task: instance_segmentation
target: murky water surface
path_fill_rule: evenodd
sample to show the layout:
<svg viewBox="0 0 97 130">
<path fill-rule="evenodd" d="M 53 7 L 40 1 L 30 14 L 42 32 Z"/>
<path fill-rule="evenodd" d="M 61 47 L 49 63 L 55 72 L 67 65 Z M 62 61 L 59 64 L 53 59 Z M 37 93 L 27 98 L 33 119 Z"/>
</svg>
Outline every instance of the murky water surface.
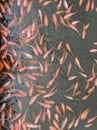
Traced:
<svg viewBox="0 0 97 130">
<path fill-rule="evenodd" d="M 11 31 L 6 38 L 2 38 L 3 34 L 0 34 L 1 38 L 0 61 L 1 63 L 0 67 L 4 69 L 0 69 L 0 112 L 0 121 L 1 129 L 10 130 L 15 130 L 17 127 L 17 130 L 57 130 L 97 130 L 97 118 L 96 120 L 97 112 L 97 69 L 97 31 L 96 27 L 97 21 L 96 19 L 97 15 L 97 0 L 86 0 L 81 2 L 81 0 L 76 1 L 74 0 L 47 0 L 14 0 L 12 6 L 8 0 L 7 4 L 12 11 L 12 15 L 9 15 L 10 11 L 5 13 L 3 18 L 0 19 L 2 24 Z M 6 10 L 6 4 L 3 2 L 0 3 Z M 4 30 L 0 24 L 1 27 L 0 30 Z M 5 16 L 6 20 L 3 20 Z M 68 15 L 72 14 L 72 16 Z M 6 19 L 8 22 L 7 24 Z"/>
</svg>

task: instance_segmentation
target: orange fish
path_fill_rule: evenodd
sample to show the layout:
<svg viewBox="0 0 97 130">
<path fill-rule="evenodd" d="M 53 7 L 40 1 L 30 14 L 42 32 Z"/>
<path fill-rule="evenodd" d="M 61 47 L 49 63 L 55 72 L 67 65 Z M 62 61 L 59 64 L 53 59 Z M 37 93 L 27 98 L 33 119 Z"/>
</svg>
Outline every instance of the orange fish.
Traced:
<svg viewBox="0 0 97 130">
<path fill-rule="evenodd" d="M 43 6 L 46 6 L 53 2 L 54 1 L 49 1 L 51 0 L 45 2 L 44 1 Z"/>
<path fill-rule="evenodd" d="M 36 100 L 39 96 L 41 94 L 37 94 L 33 96 L 30 100 L 29 105 L 32 105 Z"/>
<path fill-rule="evenodd" d="M 79 6 L 82 6 L 83 2 L 83 0 L 79 0 Z"/>
<path fill-rule="evenodd" d="M 86 108 L 88 109 L 85 109 L 83 113 L 82 113 L 80 118 L 81 120 L 85 120 L 87 116 L 90 111 L 90 109 Z"/>
<path fill-rule="evenodd" d="M 46 12 L 45 11 L 44 18 L 44 23 L 45 27 L 48 27 L 48 17 Z"/>
<path fill-rule="evenodd" d="M 32 6 L 33 1 L 30 1 L 30 2 L 27 7 L 27 13 L 30 13 Z"/>
<path fill-rule="evenodd" d="M 90 0 L 88 0 L 85 8 L 85 11 L 88 12 L 90 7 Z"/>
</svg>

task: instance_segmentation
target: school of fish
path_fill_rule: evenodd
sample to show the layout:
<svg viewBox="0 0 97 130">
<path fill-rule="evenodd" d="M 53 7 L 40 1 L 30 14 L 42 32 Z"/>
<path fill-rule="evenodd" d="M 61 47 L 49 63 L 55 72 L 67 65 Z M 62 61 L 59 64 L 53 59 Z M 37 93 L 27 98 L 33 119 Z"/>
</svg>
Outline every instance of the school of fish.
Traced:
<svg viewBox="0 0 97 130">
<path fill-rule="evenodd" d="M 80 102 L 86 102 L 95 92 L 97 88 L 97 59 L 95 58 L 93 59 L 93 63 L 90 70 L 90 75 L 86 72 L 84 67 L 79 58 L 74 52 L 72 48 L 72 44 L 68 41 L 64 41 L 63 39 L 58 40 L 53 46 L 53 40 L 48 38 L 51 37 L 49 30 L 51 24 L 55 32 L 62 29 L 66 30 L 70 30 L 70 32 L 79 37 L 84 41 L 87 37 L 87 33 L 91 27 L 91 22 L 84 22 L 83 17 L 80 13 L 80 9 L 83 5 L 83 9 L 86 14 L 93 11 L 97 14 L 97 8 L 95 5 L 95 0 L 79 0 L 75 3 L 72 2 L 72 0 L 0 0 L 0 64 L 0 130 L 63 130 L 67 130 L 76 129 L 84 121 L 83 127 L 86 128 L 91 127 L 95 122 L 97 118 L 97 115 L 91 115 L 92 111 L 88 106 L 84 109 L 79 111 L 81 112 L 76 115 L 76 109 L 69 102 L 80 104 Z M 97 58 L 97 42 L 96 40 L 92 42 L 92 47 L 88 51 L 91 55 L 95 54 Z M 14 28 L 20 30 L 16 34 L 12 32 Z M 15 5 L 18 10 L 18 17 L 14 9 Z M 28 16 L 30 21 L 23 26 Z M 82 87 L 79 82 L 81 80 L 85 84 Z M 52 6 L 54 8 L 52 13 L 50 10 Z M 7 16 L 11 19 L 7 21 Z M 36 15 L 34 15 L 34 10 L 36 11 Z M 18 39 L 13 40 L 15 36 Z M 61 82 L 61 86 L 60 86 L 58 82 Z M 37 3 L 38 7 L 35 7 Z M 46 129 L 44 125 L 44 124 L 46 124 Z M 77 6 L 76 11 L 75 6 Z M 3 80 L 3 85 L 1 82 Z M 61 96 L 58 94 L 61 93 Z M 30 120 L 27 118 L 30 117 Z"/>
</svg>

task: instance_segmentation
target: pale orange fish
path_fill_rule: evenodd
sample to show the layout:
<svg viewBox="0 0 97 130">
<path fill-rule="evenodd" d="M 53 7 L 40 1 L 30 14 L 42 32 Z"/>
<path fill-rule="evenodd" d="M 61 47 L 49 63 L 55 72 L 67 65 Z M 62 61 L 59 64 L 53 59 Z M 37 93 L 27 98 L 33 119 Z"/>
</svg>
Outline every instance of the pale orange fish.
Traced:
<svg viewBox="0 0 97 130">
<path fill-rule="evenodd" d="M 45 108 L 51 108 L 51 105 L 46 103 L 37 102 L 39 105 L 44 107 Z"/>
<path fill-rule="evenodd" d="M 82 34 L 82 39 L 85 39 L 86 37 L 86 33 L 85 29 L 83 29 Z"/>
<path fill-rule="evenodd" d="M 77 20 L 78 21 L 73 21 L 72 24 L 73 25 L 75 26 L 79 23 L 81 22 Z"/>
<path fill-rule="evenodd" d="M 61 101 L 61 106 L 64 116 L 66 111 L 64 103 L 62 102 Z"/>
<path fill-rule="evenodd" d="M 60 115 L 62 115 L 62 114 L 58 105 L 56 105 L 55 108 L 56 112 Z"/>
<path fill-rule="evenodd" d="M 6 103 L 3 103 L 0 107 L 0 113 L 5 109 L 6 105 Z"/>
<path fill-rule="evenodd" d="M 71 71 L 72 67 L 72 64 L 70 62 L 67 69 L 67 75 L 69 75 Z"/>
<path fill-rule="evenodd" d="M 11 79 L 15 80 L 16 79 L 14 75 L 15 74 L 13 74 L 9 72 L 5 72 L 1 74 L 7 74 Z"/>
<path fill-rule="evenodd" d="M 23 130 L 28 130 L 25 124 L 22 125 Z"/>
<path fill-rule="evenodd" d="M 74 98 L 70 96 L 64 95 L 67 99 L 72 100 L 74 100 Z"/>
<path fill-rule="evenodd" d="M 53 2 L 54 1 L 47 0 L 49 1 L 44 2 L 43 5 L 44 6 L 46 6 Z"/>
<path fill-rule="evenodd" d="M 64 17 L 65 20 L 70 18 L 72 16 L 76 14 L 78 12 L 71 12 L 73 13 L 66 14 Z"/>
<path fill-rule="evenodd" d="M 8 110 L 8 117 L 11 118 L 12 116 L 12 104 L 10 103 Z"/>
<path fill-rule="evenodd" d="M 67 9 L 68 8 L 68 4 L 67 4 L 66 0 L 64 0 L 63 3 L 64 7 Z"/>
<path fill-rule="evenodd" d="M 41 4 L 43 1 L 44 0 L 39 0 L 37 1 Z"/>
<path fill-rule="evenodd" d="M 65 11 L 63 10 L 58 10 L 54 13 L 57 15 L 59 15 L 65 13 Z"/>
<path fill-rule="evenodd" d="M 87 124 L 86 123 L 85 128 L 87 128 L 93 125 L 92 123 L 91 124 Z"/>
<path fill-rule="evenodd" d="M 8 23 L 7 27 L 9 28 L 13 27 L 16 23 L 16 15 L 14 13 L 14 18 Z"/>
<path fill-rule="evenodd" d="M 61 16 L 60 15 L 60 20 L 61 24 L 65 26 L 66 27 L 68 27 L 68 24 L 66 24 L 63 17 Z"/>
<path fill-rule="evenodd" d="M 60 128 L 58 122 L 56 120 L 52 120 L 53 125 L 59 130 L 60 130 Z"/>
<path fill-rule="evenodd" d="M 52 48 L 50 49 L 43 55 L 43 59 L 46 59 L 52 50 Z"/>
<path fill-rule="evenodd" d="M 39 121 L 42 113 L 41 109 L 39 113 L 36 117 L 34 122 L 36 125 Z"/>
<path fill-rule="evenodd" d="M 77 91 L 79 84 L 77 81 L 74 85 L 74 88 L 73 93 L 75 93 Z"/>
<path fill-rule="evenodd" d="M 44 36 L 48 33 L 44 33 L 40 38 L 39 43 L 41 46 L 43 44 Z"/>
<path fill-rule="evenodd" d="M 29 25 L 27 28 L 27 32 L 26 33 L 28 38 L 31 37 L 32 33 L 31 31 L 31 27 Z"/>
<path fill-rule="evenodd" d="M 20 18 L 23 18 L 24 16 L 25 15 L 23 6 L 20 6 Z"/>
<path fill-rule="evenodd" d="M 67 79 L 69 80 L 73 80 L 77 78 L 79 76 L 71 76 Z"/>
<path fill-rule="evenodd" d="M 83 25 L 83 27 L 86 31 L 89 27 L 90 25 L 90 23 L 85 24 L 87 25 Z"/>
<path fill-rule="evenodd" d="M 57 6 L 57 10 L 61 8 L 62 6 L 62 0 L 60 0 Z"/>
<path fill-rule="evenodd" d="M 46 98 L 53 96 L 57 91 L 56 89 L 54 92 L 45 94 L 43 97 Z"/>
<path fill-rule="evenodd" d="M 55 80 L 55 77 L 53 77 L 47 84 L 47 88 L 51 87 L 51 86 Z"/>
<path fill-rule="evenodd" d="M 32 96 L 33 92 L 33 85 L 32 85 L 29 90 L 29 96 Z"/>
<path fill-rule="evenodd" d="M 65 12 L 67 14 L 69 14 L 71 11 L 74 5 L 73 4 L 67 8 Z"/>
<path fill-rule="evenodd" d="M 92 93 L 93 92 L 95 88 L 95 83 L 88 91 L 88 93 Z"/>
<path fill-rule="evenodd" d="M 10 124 L 10 130 L 14 130 L 14 124 L 12 124 L 14 123 Z"/>
<path fill-rule="evenodd" d="M 65 51 L 64 51 L 60 59 L 59 60 L 59 64 L 62 65 L 65 61 L 68 55 L 69 54 Z"/>
<path fill-rule="evenodd" d="M 41 73 L 43 73 L 44 69 L 42 64 L 39 62 L 40 68 Z"/>
<path fill-rule="evenodd" d="M 53 52 L 51 56 L 51 61 L 54 62 L 55 58 L 55 52 Z"/>
<path fill-rule="evenodd" d="M 44 23 L 45 27 L 48 27 L 48 17 L 46 12 L 45 11 L 44 18 Z"/>
<path fill-rule="evenodd" d="M 6 61 L 2 60 L 3 63 L 6 69 L 10 70 L 10 66 Z"/>
<path fill-rule="evenodd" d="M 21 113 L 22 111 L 22 104 L 21 100 L 18 100 L 18 104 L 20 111 Z"/>
<path fill-rule="evenodd" d="M 36 77 L 32 74 L 33 75 L 27 74 L 24 75 L 26 76 L 32 80 L 33 81 L 37 80 L 36 79 Z"/>
<path fill-rule="evenodd" d="M 88 94 L 82 97 L 83 102 L 84 101 L 89 98 L 89 97 L 91 94 L 92 93 L 88 93 Z"/>
<path fill-rule="evenodd" d="M 41 94 L 37 94 L 33 96 L 30 100 L 29 105 L 32 105 L 36 100 L 39 96 Z"/>
<path fill-rule="evenodd" d="M 12 15 L 12 11 L 8 4 L 6 3 L 5 2 L 5 7 L 7 11 L 9 14 L 10 15 Z"/>
<path fill-rule="evenodd" d="M 74 127 L 74 128 L 77 127 L 80 120 L 80 116 L 75 120 Z"/>
<path fill-rule="evenodd" d="M 2 111 L 1 114 L 1 118 L 2 124 L 4 127 L 5 121 L 5 111 Z"/>
<path fill-rule="evenodd" d="M 68 121 L 68 117 L 65 117 L 65 119 L 63 119 L 61 127 L 61 130 L 65 130 L 64 129 Z"/>
<path fill-rule="evenodd" d="M 56 78 L 57 78 L 60 72 L 61 66 L 59 66 L 56 70 L 54 76 Z"/>
<path fill-rule="evenodd" d="M 12 47 L 11 47 L 13 55 L 14 55 L 16 58 L 17 54 L 16 50 Z"/>
<path fill-rule="evenodd" d="M 88 0 L 85 8 L 85 11 L 88 12 L 90 7 L 90 0 Z"/>
<path fill-rule="evenodd" d="M 80 118 L 81 120 L 85 120 L 90 111 L 91 110 L 87 108 L 87 109 L 84 110 L 84 112 L 82 112 Z"/>
<path fill-rule="evenodd" d="M 44 63 L 44 73 L 47 73 L 49 68 L 49 65 L 47 61 L 45 62 Z"/>
<path fill-rule="evenodd" d="M 0 8 L 2 10 L 2 13 L 4 13 L 5 14 L 6 13 L 6 10 L 3 5 L 0 3 Z M 1 11 L 0 12 L 1 12 Z"/>
<path fill-rule="evenodd" d="M 95 6 L 94 0 L 92 0 L 91 6 L 91 10 L 94 10 L 94 6 Z"/>
<path fill-rule="evenodd" d="M 51 112 L 49 108 L 47 108 L 47 116 L 50 124 L 51 120 Z"/>
<path fill-rule="evenodd" d="M 39 8 L 38 13 L 39 16 L 42 24 L 42 18 L 43 20 L 42 16 L 43 18 L 42 12 Z"/>
<path fill-rule="evenodd" d="M 92 53 L 96 53 L 97 51 L 97 49 L 90 49 L 89 52 Z"/>
<path fill-rule="evenodd" d="M 44 102 L 48 104 L 54 105 L 55 103 L 56 102 L 52 100 L 48 100 L 44 99 Z"/>
<path fill-rule="evenodd" d="M 79 72 L 78 72 L 82 77 L 87 78 L 87 75 L 85 73 Z"/>
<path fill-rule="evenodd" d="M 56 30 L 59 26 L 56 14 L 53 14 L 52 17 L 53 22 L 55 26 L 55 28 Z"/>
<path fill-rule="evenodd" d="M 80 34 L 78 30 L 73 24 L 69 23 L 68 26 L 70 28 L 79 34 L 80 37 Z"/>
<path fill-rule="evenodd" d="M 18 119 L 19 117 L 20 119 L 21 113 L 16 114 L 10 121 L 11 122 L 12 122 Z"/>
<path fill-rule="evenodd" d="M 56 113 L 54 115 L 55 120 L 58 122 L 59 122 L 59 115 L 60 114 Z"/>
<path fill-rule="evenodd" d="M 49 126 L 49 129 L 52 130 L 57 130 L 57 128 L 53 126 Z"/>
<path fill-rule="evenodd" d="M 72 54 L 71 48 L 69 44 L 67 42 L 65 46 L 67 51 Z"/>
<path fill-rule="evenodd" d="M 38 129 L 36 128 L 40 129 L 41 127 L 41 125 L 33 124 L 29 123 L 25 123 L 25 125 L 29 128 Z"/>
<path fill-rule="evenodd" d="M 42 113 L 41 120 L 42 123 L 45 122 L 46 118 L 46 114 L 45 107 Z"/>
<path fill-rule="evenodd" d="M 90 82 L 88 81 L 86 81 L 86 84 L 84 88 L 87 89 L 89 88 Z"/>
<path fill-rule="evenodd" d="M 74 112 L 72 108 L 70 107 L 72 106 L 66 105 L 66 109 L 71 112 Z"/>
<path fill-rule="evenodd" d="M 67 128 L 69 130 L 73 127 L 75 120 L 75 116 L 69 124 Z"/>
<path fill-rule="evenodd" d="M 85 71 L 84 70 L 81 66 L 79 59 L 76 57 L 75 58 L 75 63 L 81 71 Z"/>
<path fill-rule="evenodd" d="M 30 1 L 30 2 L 27 7 L 27 13 L 30 13 L 32 6 L 33 1 Z"/>
<path fill-rule="evenodd" d="M 94 82 L 95 86 L 97 86 L 97 77 Z"/>
<path fill-rule="evenodd" d="M 2 13 L 0 11 L 0 17 L 2 20 L 3 16 Z"/>
<path fill-rule="evenodd" d="M 76 92 L 71 95 L 73 96 L 77 96 L 81 94 L 83 92 L 79 91 L 76 91 Z M 81 100 L 77 98 L 73 98 L 75 99 L 74 100 L 79 101 Z"/>
<path fill-rule="evenodd" d="M 20 52 L 28 58 L 33 59 L 33 56 L 30 54 L 26 52 Z"/>
<path fill-rule="evenodd" d="M 96 41 L 92 44 L 97 45 L 97 42 Z"/>
<path fill-rule="evenodd" d="M 24 0 L 23 3 L 23 7 L 27 7 L 28 1 L 29 0 Z"/>
<path fill-rule="evenodd" d="M 43 51 L 42 50 L 36 41 L 35 42 L 36 48 L 39 53 L 42 54 L 43 54 Z"/>
<path fill-rule="evenodd" d="M 45 90 L 44 90 L 37 90 L 35 91 L 42 95 L 47 93 L 46 92 Z"/>
<path fill-rule="evenodd" d="M 83 0 L 79 0 L 79 6 L 82 6 L 83 2 Z"/>
<path fill-rule="evenodd" d="M 17 0 L 17 6 L 20 6 L 21 4 L 21 0 Z"/>
<path fill-rule="evenodd" d="M 21 123 L 24 124 L 26 117 L 27 116 L 28 108 L 27 109 L 24 113 L 21 119 Z"/>
<path fill-rule="evenodd" d="M 26 95 L 27 97 L 27 93 L 21 90 L 17 89 L 15 90 L 21 95 L 25 97 Z"/>
<path fill-rule="evenodd" d="M 87 123 L 92 123 L 93 121 L 97 119 L 97 116 L 93 116 L 95 117 L 92 117 L 87 120 Z"/>
<path fill-rule="evenodd" d="M 91 77 L 86 81 L 91 82 L 94 80 L 95 76 L 95 75 Z"/>
<path fill-rule="evenodd" d="M 60 41 L 57 46 L 57 51 L 59 51 L 62 47 L 63 41 Z"/>
<path fill-rule="evenodd" d="M 35 47 L 31 45 L 32 50 L 37 57 L 39 55 L 38 51 Z"/>
<path fill-rule="evenodd" d="M 19 130 L 21 129 L 22 125 L 21 118 L 19 118 L 18 121 L 18 126 Z"/>
</svg>

